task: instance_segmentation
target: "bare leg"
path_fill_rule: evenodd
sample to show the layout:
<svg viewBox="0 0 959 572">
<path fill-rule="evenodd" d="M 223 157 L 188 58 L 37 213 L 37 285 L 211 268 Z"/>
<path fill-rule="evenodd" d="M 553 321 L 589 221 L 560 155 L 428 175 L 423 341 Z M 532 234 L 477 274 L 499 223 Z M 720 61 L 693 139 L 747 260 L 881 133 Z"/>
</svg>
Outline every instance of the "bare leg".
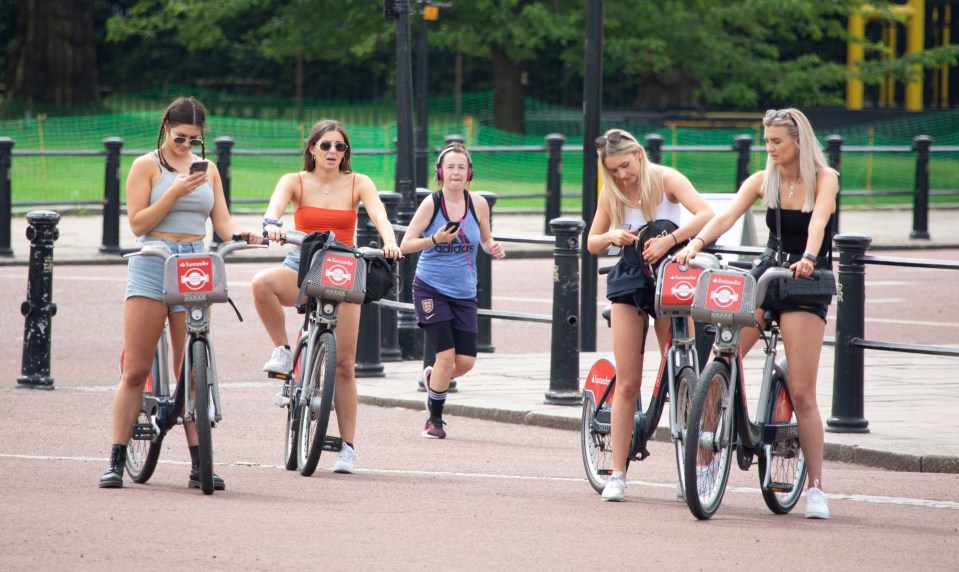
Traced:
<svg viewBox="0 0 959 572">
<path fill-rule="evenodd" d="M 338 321 L 335 333 L 337 343 L 336 362 L 336 386 L 334 394 L 334 400 L 337 420 L 340 436 L 346 442 L 354 443 L 357 418 L 357 392 L 354 368 L 361 306 L 357 304 L 343 303 L 339 305 L 338 316 Z"/>
<path fill-rule="evenodd" d="M 437 353 L 430 377 L 430 387 L 433 391 L 440 392 L 448 391 L 450 385 L 451 379 L 463 376 L 472 369 L 477 358 L 473 356 L 455 354 L 455 347 L 450 349 Z"/>
<path fill-rule="evenodd" d="M 298 292 L 296 285 L 297 273 L 289 268 L 281 267 L 261 271 L 254 276 L 252 283 L 253 298 L 256 310 L 274 346 L 289 345 L 289 340 L 286 329 L 284 307 L 291 307 L 295 305 Z"/>
<path fill-rule="evenodd" d="M 612 469 L 615 472 L 625 472 L 626 462 L 632 438 L 633 422 L 637 398 L 641 388 L 644 358 L 642 351 L 643 331 L 648 316 L 640 314 L 634 306 L 626 304 L 611 304 L 611 323 L 614 357 L 616 365 L 616 387 L 612 406 L 611 419 Z"/>
</svg>

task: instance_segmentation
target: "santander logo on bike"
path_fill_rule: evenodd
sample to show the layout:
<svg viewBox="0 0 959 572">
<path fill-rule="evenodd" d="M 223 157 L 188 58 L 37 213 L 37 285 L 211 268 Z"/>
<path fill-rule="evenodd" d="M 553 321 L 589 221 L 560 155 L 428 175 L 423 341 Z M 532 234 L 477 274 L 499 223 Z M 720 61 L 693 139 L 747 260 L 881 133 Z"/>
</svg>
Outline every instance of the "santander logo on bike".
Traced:
<svg viewBox="0 0 959 572">
<path fill-rule="evenodd" d="M 356 265 L 356 259 L 352 257 L 337 255 L 332 253 L 328 253 L 324 256 L 321 284 L 338 288 L 347 289 L 352 289 L 354 284 Z"/>
<path fill-rule="evenodd" d="M 178 292 L 183 293 L 211 292 L 213 287 L 212 272 L 212 260 L 208 257 L 203 257 L 199 258 L 187 258 L 178 260 L 177 265 L 177 274 Z"/>
<path fill-rule="evenodd" d="M 736 312 L 739 310 L 741 301 L 744 283 L 744 278 L 731 276 L 715 275 L 709 276 L 708 293 L 708 298 L 706 307 L 712 309 Z"/>
</svg>

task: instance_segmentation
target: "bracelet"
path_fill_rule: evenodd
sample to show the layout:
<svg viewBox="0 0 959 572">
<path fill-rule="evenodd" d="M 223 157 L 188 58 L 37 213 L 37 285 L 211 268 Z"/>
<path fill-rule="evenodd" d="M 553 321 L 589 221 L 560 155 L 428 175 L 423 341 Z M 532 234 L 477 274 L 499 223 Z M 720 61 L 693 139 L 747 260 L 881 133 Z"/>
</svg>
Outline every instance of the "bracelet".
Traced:
<svg viewBox="0 0 959 572">
<path fill-rule="evenodd" d="M 674 234 L 671 233 L 667 236 L 671 236 L 669 237 L 673 238 L 674 242 L 675 245 L 678 246 L 678 241 Z"/>
<path fill-rule="evenodd" d="M 704 248 L 706 245 L 705 240 L 701 238 L 698 236 L 694 236 L 692 240 L 700 240 L 702 243 Z"/>
<path fill-rule="evenodd" d="M 435 235 L 431 235 L 430 239 L 431 239 L 433 246 L 438 245 L 438 244 L 435 238 Z"/>
<path fill-rule="evenodd" d="M 283 222 L 278 219 L 270 217 L 265 217 L 262 222 L 262 229 L 271 224 L 281 228 L 283 227 Z"/>
<path fill-rule="evenodd" d="M 817 261 L 817 256 L 811 252 L 807 252 L 803 254 L 803 258 L 808 260 L 813 263 L 814 267 Z"/>
</svg>

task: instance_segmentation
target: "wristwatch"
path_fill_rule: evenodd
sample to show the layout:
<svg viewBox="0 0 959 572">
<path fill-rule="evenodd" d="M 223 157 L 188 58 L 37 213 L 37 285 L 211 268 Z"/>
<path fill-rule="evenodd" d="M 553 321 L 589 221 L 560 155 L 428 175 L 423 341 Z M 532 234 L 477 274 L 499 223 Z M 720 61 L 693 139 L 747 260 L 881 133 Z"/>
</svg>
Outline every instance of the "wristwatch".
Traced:
<svg viewBox="0 0 959 572">
<path fill-rule="evenodd" d="M 264 230 L 266 226 L 271 224 L 281 228 L 283 227 L 283 222 L 275 218 L 269 217 L 265 217 L 262 222 L 262 227 Z"/>
<path fill-rule="evenodd" d="M 815 265 L 817 261 L 817 256 L 814 254 L 810 252 L 805 252 L 802 257 L 812 262 L 814 266 Z"/>
</svg>

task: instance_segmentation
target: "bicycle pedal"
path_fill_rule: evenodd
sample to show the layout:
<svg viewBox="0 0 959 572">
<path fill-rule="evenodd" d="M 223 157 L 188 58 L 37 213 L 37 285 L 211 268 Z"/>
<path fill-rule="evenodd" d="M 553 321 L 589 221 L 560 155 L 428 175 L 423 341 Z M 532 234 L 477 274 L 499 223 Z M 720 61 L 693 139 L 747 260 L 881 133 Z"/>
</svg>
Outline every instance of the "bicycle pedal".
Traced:
<svg viewBox="0 0 959 572">
<path fill-rule="evenodd" d="M 276 406 L 283 407 L 287 407 L 291 403 L 291 399 L 281 393 L 274 394 L 274 402 Z"/>
<path fill-rule="evenodd" d="M 149 423 L 139 423 L 132 425 L 131 438 L 137 440 L 152 440 L 156 433 L 153 425 Z"/>
<path fill-rule="evenodd" d="M 771 482 L 767 488 L 770 491 L 778 493 L 788 493 L 794 491 L 794 486 L 789 483 L 781 483 Z"/>
<path fill-rule="evenodd" d="M 292 374 L 285 374 L 273 372 L 268 372 L 268 378 L 273 379 L 277 379 L 285 381 L 292 379 Z"/>
<path fill-rule="evenodd" d="M 343 440 L 338 437 L 332 437 L 328 436 L 324 438 L 323 447 L 323 451 L 334 452 L 339 452 L 342 448 L 343 444 Z"/>
</svg>

